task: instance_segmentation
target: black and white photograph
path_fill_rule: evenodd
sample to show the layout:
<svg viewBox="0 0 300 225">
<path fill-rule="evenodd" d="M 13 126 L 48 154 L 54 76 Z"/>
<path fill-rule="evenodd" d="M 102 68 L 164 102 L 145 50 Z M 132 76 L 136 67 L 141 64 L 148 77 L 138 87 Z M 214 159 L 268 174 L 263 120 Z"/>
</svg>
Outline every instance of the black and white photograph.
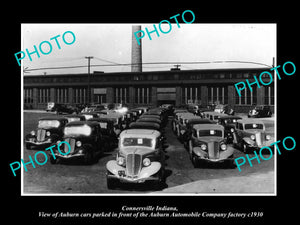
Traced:
<svg viewBox="0 0 300 225">
<path fill-rule="evenodd" d="M 24 195 L 114 194 L 187 195 L 272 195 L 276 194 L 276 167 L 273 148 L 268 148 L 260 153 L 259 148 L 271 146 L 275 139 L 276 98 L 274 85 L 276 81 L 272 68 L 276 66 L 276 24 L 214 24 L 172 23 L 166 20 L 158 25 L 150 24 L 22 24 L 22 36 L 23 52 L 19 56 L 23 71 L 23 149 L 22 157 L 25 162 L 32 158 L 32 164 L 26 164 L 27 171 L 22 171 L 22 191 Z M 185 21 L 191 21 L 193 13 L 187 11 Z"/>
<path fill-rule="evenodd" d="M 19 5 L 9 8 L 7 15 L 3 20 L 5 27 L 3 35 L 4 58 L 2 78 L 2 137 L 5 181 L 4 220 L 11 223 L 46 224 L 152 224 L 269 224 L 277 220 L 296 221 L 297 184 L 298 158 L 296 136 L 298 128 L 297 99 L 297 41 L 294 6 L 287 2 L 264 5 L 252 1 L 235 4 L 227 2 L 208 4 L 199 3 L 197 7 L 188 7 L 175 3 L 162 5 L 150 2 L 121 4 L 116 2 L 109 6 L 103 2 L 68 2 L 68 7 L 56 3 L 32 6 L 26 2 L 27 7 Z"/>
</svg>

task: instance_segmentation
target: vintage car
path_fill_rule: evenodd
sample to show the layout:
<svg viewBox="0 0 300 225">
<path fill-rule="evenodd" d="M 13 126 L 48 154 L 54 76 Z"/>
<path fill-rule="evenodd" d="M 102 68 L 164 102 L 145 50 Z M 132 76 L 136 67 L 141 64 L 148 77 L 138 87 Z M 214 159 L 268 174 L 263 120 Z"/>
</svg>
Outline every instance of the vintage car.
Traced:
<svg viewBox="0 0 300 225">
<path fill-rule="evenodd" d="M 73 114 L 69 115 L 64 115 L 63 117 L 67 119 L 69 124 L 69 122 L 78 121 L 85 121 L 85 119 L 86 121 L 85 116 L 81 115 L 76 115 Z"/>
<path fill-rule="evenodd" d="M 118 143 L 118 137 L 115 131 L 115 129 L 114 125 L 115 121 L 113 118 L 107 117 L 102 117 L 98 118 L 93 118 L 88 121 L 94 121 L 99 123 L 101 129 L 101 133 L 103 140 L 103 149 L 104 151 L 108 151 L 112 150 L 117 147 Z"/>
<path fill-rule="evenodd" d="M 270 108 L 270 106 L 264 105 L 258 105 L 253 108 L 254 109 L 249 110 L 248 114 L 248 118 L 255 118 L 266 117 L 270 117 L 272 116 L 272 112 Z"/>
<path fill-rule="evenodd" d="M 84 116 L 86 120 L 88 120 L 92 118 L 98 118 L 99 117 L 97 113 L 93 112 L 83 112 L 79 114 Z"/>
<path fill-rule="evenodd" d="M 62 139 L 63 133 L 63 129 L 68 122 L 67 118 L 61 117 L 47 117 L 39 119 L 37 129 L 32 131 L 28 134 L 25 137 L 25 141 L 26 147 L 27 149 L 31 149 L 31 147 L 41 147 L 45 148 L 50 146 L 52 143 Z"/>
<path fill-rule="evenodd" d="M 59 152 L 57 148 L 53 148 L 55 157 L 50 153 L 49 156 L 51 164 L 55 164 L 62 160 L 68 160 L 76 158 L 81 159 L 87 164 L 91 164 L 97 157 L 103 153 L 103 139 L 101 134 L 100 127 L 99 123 L 92 121 L 74 121 L 76 122 L 71 122 L 66 125 L 63 132 L 64 134 L 62 141 L 68 142 L 71 148 L 69 149 L 68 145 L 64 143 L 60 145 L 59 149 L 63 154 Z M 57 146 L 60 142 L 60 140 L 55 143 Z M 69 152 L 67 155 L 63 153 Z"/>
<path fill-rule="evenodd" d="M 199 117 L 192 114 L 183 114 L 179 117 L 178 118 L 179 120 L 178 121 L 175 134 L 180 141 L 181 141 L 182 136 L 184 133 L 186 129 L 186 123 L 187 123 L 189 119 L 195 118 Z"/>
<path fill-rule="evenodd" d="M 222 113 L 214 112 L 208 111 L 210 112 L 205 112 L 204 115 L 205 115 L 204 118 L 209 119 L 213 122 L 216 123 L 218 123 L 219 118 L 224 117 L 222 116 L 226 116 Z"/>
<path fill-rule="evenodd" d="M 52 102 L 48 102 L 47 105 L 46 111 L 49 112 L 47 111 L 55 112 L 57 114 L 67 113 L 68 114 L 76 114 L 80 112 L 80 109 L 78 107 L 71 105 L 58 103 Z"/>
<path fill-rule="evenodd" d="M 234 115 L 235 113 L 235 111 L 228 105 L 219 104 L 215 106 L 214 112 L 223 113 L 229 115 Z"/>
<path fill-rule="evenodd" d="M 234 136 L 233 143 L 236 147 L 240 148 L 244 153 L 251 149 L 256 149 L 261 148 L 265 146 L 269 146 L 274 142 L 274 138 L 269 134 L 267 134 L 265 129 L 265 125 L 262 121 L 251 119 L 243 119 L 237 121 L 235 131 L 233 135 Z"/>
<path fill-rule="evenodd" d="M 235 129 L 237 121 L 242 119 L 242 118 L 238 116 L 224 115 L 218 119 L 218 124 L 224 126 L 225 132 L 225 137 L 227 137 L 227 143 L 233 143 L 233 134 L 235 131 Z"/>
<path fill-rule="evenodd" d="M 207 119 L 203 119 L 200 117 L 192 117 L 188 119 L 187 118 L 185 129 L 184 129 L 180 132 L 182 133 L 181 137 L 181 140 L 179 141 L 183 142 L 184 146 L 184 147 L 188 149 L 188 143 L 191 138 L 192 132 L 193 129 L 195 125 L 200 124 L 213 124 L 213 122 L 212 121 Z"/>
<path fill-rule="evenodd" d="M 217 163 L 223 162 L 227 162 L 231 167 L 233 164 L 233 158 L 234 148 L 226 144 L 226 139 L 224 135 L 224 127 L 220 125 L 214 124 L 198 124 L 193 126 L 191 138 L 189 141 L 189 154 L 192 162 L 195 167 L 201 166 L 201 163 L 206 162 Z"/>
<path fill-rule="evenodd" d="M 174 117 L 172 121 L 172 129 L 175 135 L 176 134 L 179 132 L 177 132 L 179 121 L 180 123 L 180 118 L 183 116 L 195 116 L 192 113 L 183 111 L 184 112 L 179 112 L 175 113 Z"/>
<path fill-rule="evenodd" d="M 156 118 L 150 117 L 145 116 L 145 117 L 140 118 L 137 120 L 135 121 L 138 122 L 151 122 L 159 124 L 161 124 L 161 120 Z"/>
<path fill-rule="evenodd" d="M 161 133 L 155 130 L 139 129 L 128 129 L 130 130 L 125 130 L 120 134 L 119 147 L 116 159 L 108 161 L 106 165 L 107 171 L 106 178 L 107 176 L 107 187 L 111 189 L 115 188 L 120 182 L 127 183 L 143 183 L 147 181 L 151 181 L 158 185 L 163 184 L 165 179 L 164 170 L 165 172 L 165 156 L 162 148 L 161 137 Z"/>
</svg>

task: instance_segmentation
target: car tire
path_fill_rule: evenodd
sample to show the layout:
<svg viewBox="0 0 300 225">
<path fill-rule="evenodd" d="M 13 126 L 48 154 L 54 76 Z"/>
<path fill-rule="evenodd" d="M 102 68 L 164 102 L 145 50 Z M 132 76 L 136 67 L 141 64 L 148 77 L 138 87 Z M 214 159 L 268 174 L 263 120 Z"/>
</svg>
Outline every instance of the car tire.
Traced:
<svg viewBox="0 0 300 225">
<path fill-rule="evenodd" d="M 27 143 L 26 144 L 26 148 L 27 150 L 31 150 L 31 146 L 32 148 L 31 144 Z"/>
<path fill-rule="evenodd" d="M 192 145 L 192 140 L 189 140 L 188 145 L 188 149 L 190 156 L 191 159 L 193 153 L 192 152 L 193 148 L 192 150 L 193 146 Z"/>
<path fill-rule="evenodd" d="M 84 157 L 84 160 L 85 164 L 89 165 L 92 164 L 93 158 L 93 152 L 91 151 L 87 151 L 87 152 Z"/>
<path fill-rule="evenodd" d="M 118 180 L 115 180 L 117 179 L 107 177 L 107 188 L 110 189 L 116 189 L 118 184 Z"/>
<path fill-rule="evenodd" d="M 248 151 L 248 147 L 246 143 L 244 141 L 242 144 L 242 150 L 244 154 L 245 152 L 245 155 Z"/>
<path fill-rule="evenodd" d="M 192 163 L 194 167 L 194 168 L 198 168 L 199 166 L 199 161 L 197 156 L 193 153 L 192 152 L 191 159 Z"/>
<path fill-rule="evenodd" d="M 53 157 L 52 155 L 48 158 L 50 158 L 50 163 L 53 164 L 57 164 L 58 163 L 58 159 Z"/>
</svg>

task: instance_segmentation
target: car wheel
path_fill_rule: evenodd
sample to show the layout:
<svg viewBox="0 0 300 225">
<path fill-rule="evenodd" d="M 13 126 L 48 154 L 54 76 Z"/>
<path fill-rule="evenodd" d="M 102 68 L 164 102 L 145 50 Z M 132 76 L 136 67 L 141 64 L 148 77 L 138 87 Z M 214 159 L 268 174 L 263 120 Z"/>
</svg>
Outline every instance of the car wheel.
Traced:
<svg viewBox="0 0 300 225">
<path fill-rule="evenodd" d="M 189 139 L 188 148 L 189 152 L 191 158 L 192 156 L 192 150 L 193 146 L 192 145 L 192 141 L 190 140 Z"/>
<path fill-rule="evenodd" d="M 199 167 L 199 163 L 198 158 L 194 153 L 192 153 L 191 160 L 194 167 L 194 168 L 198 168 Z"/>
<path fill-rule="evenodd" d="M 85 154 L 84 159 L 85 164 L 89 164 L 88 165 L 92 163 L 93 157 L 92 151 L 89 151 Z"/>
<path fill-rule="evenodd" d="M 26 144 L 26 148 L 27 150 L 31 150 L 31 144 L 27 143 Z"/>
<path fill-rule="evenodd" d="M 51 154 L 50 159 L 50 163 L 53 164 L 57 164 L 58 163 L 58 159 L 53 157 Z"/>
<path fill-rule="evenodd" d="M 244 141 L 242 144 L 242 151 L 246 154 L 248 151 L 248 147 L 246 143 Z"/>
<path fill-rule="evenodd" d="M 117 181 L 116 179 L 107 177 L 107 188 L 110 189 L 116 189 L 118 183 L 118 179 Z"/>
</svg>

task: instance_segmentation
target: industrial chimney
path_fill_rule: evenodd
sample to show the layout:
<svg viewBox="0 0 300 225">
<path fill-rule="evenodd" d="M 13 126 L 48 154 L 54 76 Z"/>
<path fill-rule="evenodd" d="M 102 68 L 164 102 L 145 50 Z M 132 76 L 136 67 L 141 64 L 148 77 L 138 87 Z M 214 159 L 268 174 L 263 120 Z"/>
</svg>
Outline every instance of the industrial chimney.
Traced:
<svg viewBox="0 0 300 225">
<path fill-rule="evenodd" d="M 140 38 L 140 46 L 138 43 L 134 35 L 134 33 L 141 30 L 141 25 L 133 25 L 132 28 L 132 46 L 131 63 L 132 63 L 131 68 L 131 72 L 142 72 L 142 43 Z M 137 32 L 138 36 L 140 37 L 141 32 Z"/>
</svg>

